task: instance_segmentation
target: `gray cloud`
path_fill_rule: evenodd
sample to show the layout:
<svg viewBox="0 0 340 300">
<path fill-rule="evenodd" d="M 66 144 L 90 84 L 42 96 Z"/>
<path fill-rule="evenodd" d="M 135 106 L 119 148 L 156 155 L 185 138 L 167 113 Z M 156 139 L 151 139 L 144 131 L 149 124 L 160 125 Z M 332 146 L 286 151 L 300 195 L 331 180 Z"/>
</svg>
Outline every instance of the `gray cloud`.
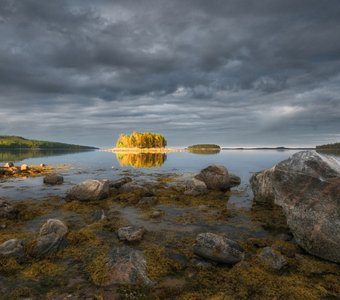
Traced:
<svg viewBox="0 0 340 300">
<path fill-rule="evenodd" d="M 252 1 L 196 1 L 92 1 L 84 0 L 38 1 L 0 0 L 0 129 L 2 134 L 19 134 L 32 137 L 88 144 L 109 145 L 120 132 L 135 130 L 150 130 L 164 132 L 172 145 L 187 145 L 189 135 L 193 142 L 214 142 L 226 145 L 312 145 L 339 140 L 340 116 L 340 3 L 336 0 L 321 1 L 317 0 L 290 1 L 276 0 Z"/>
</svg>

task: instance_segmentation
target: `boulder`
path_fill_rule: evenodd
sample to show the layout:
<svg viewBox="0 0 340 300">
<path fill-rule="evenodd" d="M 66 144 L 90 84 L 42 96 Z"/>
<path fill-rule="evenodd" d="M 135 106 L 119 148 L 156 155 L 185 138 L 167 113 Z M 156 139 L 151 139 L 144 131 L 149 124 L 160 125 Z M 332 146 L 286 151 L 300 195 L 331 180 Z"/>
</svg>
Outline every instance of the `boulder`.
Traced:
<svg viewBox="0 0 340 300">
<path fill-rule="evenodd" d="M 202 181 L 195 178 L 193 178 L 192 181 L 189 182 L 188 187 L 189 189 L 184 192 L 184 194 L 193 196 L 197 196 L 204 195 L 208 193 L 207 185 Z"/>
<path fill-rule="evenodd" d="M 66 198 L 67 201 L 77 200 L 82 201 L 96 201 L 104 199 L 108 197 L 110 193 L 110 185 L 108 180 L 87 180 L 75 186 L 67 193 Z"/>
<path fill-rule="evenodd" d="M 17 261 L 21 262 L 24 260 L 25 256 L 23 241 L 21 240 L 16 239 L 12 239 L 5 242 L 0 245 L 0 255 L 6 256 L 9 257 L 14 257 Z"/>
<path fill-rule="evenodd" d="M 314 151 L 303 151 L 295 154 L 288 159 L 279 163 L 270 169 L 254 174 L 250 180 L 254 194 L 254 201 L 261 202 L 273 202 L 282 208 L 287 220 L 287 224 L 295 238 L 297 244 L 310 253 L 321 258 L 340 263 L 340 162 L 336 159 L 332 157 L 321 155 Z"/>
<path fill-rule="evenodd" d="M 42 162 L 39 166 L 42 168 L 46 167 L 47 166 L 43 163 Z"/>
<path fill-rule="evenodd" d="M 234 187 L 240 185 L 241 181 L 241 178 L 238 176 L 233 174 L 229 174 L 230 180 L 230 187 Z"/>
<path fill-rule="evenodd" d="M 53 185 L 58 185 L 62 184 L 64 180 L 63 176 L 56 174 L 49 174 L 51 175 L 46 175 L 43 180 L 44 184 Z"/>
<path fill-rule="evenodd" d="M 118 189 L 122 187 L 123 185 L 132 181 L 132 178 L 130 177 L 124 177 L 117 180 L 111 181 L 110 182 L 110 188 L 114 188 Z"/>
<path fill-rule="evenodd" d="M 145 232 L 145 231 L 144 227 L 126 226 L 128 227 L 125 227 L 119 228 L 117 233 L 119 240 L 131 242 L 134 242 L 141 241 Z"/>
<path fill-rule="evenodd" d="M 19 212 L 19 210 L 14 207 L 9 203 L 4 200 L 1 200 L 0 198 L 0 218 L 10 219 L 14 219 L 18 218 Z"/>
<path fill-rule="evenodd" d="M 57 219 L 50 219 L 45 222 L 40 229 L 39 235 L 36 242 L 33 255 L 37 257 L 43 256 L 51 252 L 54 252 L 59 250 L 65 240 L 63 239 L 68 232 L 68 228 L 61 220 Z"/>
<path fill-rule="evenodd" d="M 245 251 L 238 243 L 223 236 L 212 233 L 202 233 L 197 235 L 194 247 L 194 253 L 199 256 L 208 259 L 221 263 L 231 264 L 235 264 L 243 259 L 245 255 Z"/>
<path fill-rule="evenodd" d="M 20 168 L 21 171 L 28 171 L 29 170 L 29 166 L 26 164 L 22 164 Z"/>
<path fill-rule="evenodd" d="M 10 168 L 14 167 L 14 163 L 12 162 L 9 162 L 5 163 L 4 167 L 6 168 Z"/>
<path fill-rule="evenodd" d="M 119 192 L 122 193 L 133 193 L 138 194 L 141 196 L 150 196 L 154 195 L 149 191 L 149 189 L 135 182 L 129 182 L 124 184 L 119 188 Z"/>
<path fill-rule="evenodd" d="M 270 247 L 266 247 L 262 249 L 258 256 L 263 263 L 267 266 L 275 270 L 280 270 L 287 266 L 288 264 L 285 258 L 279 253 L 275 251 Z"/>
<path fill-rule="evenodd" d="M 194 177 L 197 179 L 203 181 L 206 185 L 208 189 L 217 190 L 223 190 L 221 191 L 228 190 L 230 187 L 230 179 L 228 171 L 224 166 L 218 165 L 211 165 L 204 169 L 197 175 Z"/>
<path fill-rule="evenodd" d="M 101 268 L 100 270 L 96 270 L 90 275 L 95 284 L 101 286 L 108 286 L 114 284 L 144 284 L 148 285 L 153 283 L 147 276 L 146 273 L 146 268 L 147 264 L 145 259 L 141 252 L 130 248 L 125 246 L 112 249 L 102 264 Z M 93 274 L 98 274 L 96 273 L 100 272 L 100 282 Z M 91 266 L 89 269 L 91 270 Z"/>
</svg>

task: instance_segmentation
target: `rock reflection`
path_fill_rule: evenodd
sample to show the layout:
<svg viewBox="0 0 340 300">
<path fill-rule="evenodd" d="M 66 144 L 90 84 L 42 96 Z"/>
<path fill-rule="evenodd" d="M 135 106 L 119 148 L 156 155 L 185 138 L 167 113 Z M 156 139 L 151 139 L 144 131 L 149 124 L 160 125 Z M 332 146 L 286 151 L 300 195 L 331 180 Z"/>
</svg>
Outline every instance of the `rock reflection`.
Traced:
<svg viewBox="0 0 340 300">
<path fill-rule="evenodd" d="M 166 154 L 162 153 L 116 153 L 117 161 L 118 159 L 119 164 L 123 167 L 131 166 L 135 168 L 150 168 L 161 167 L 165 162 L 167 158 Z"/>
</svg>

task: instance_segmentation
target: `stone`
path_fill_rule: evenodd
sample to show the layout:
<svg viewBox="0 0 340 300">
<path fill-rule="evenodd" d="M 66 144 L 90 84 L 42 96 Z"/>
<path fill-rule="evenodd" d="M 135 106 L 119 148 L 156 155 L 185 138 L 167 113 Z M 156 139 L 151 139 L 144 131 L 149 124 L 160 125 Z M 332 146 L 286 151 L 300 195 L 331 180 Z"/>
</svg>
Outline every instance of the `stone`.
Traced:
<svg viewBox="0 0 340 300">
<path fill-rule="evenodd" d="M 110 185 L 108 180 L 87 180 L 75 186 L 67 193 L 66 197 L 66 201 L 68 201 L 77 200 L 86 202 L 87 201 L 96 201 L 104 199 L 108 197 L 110 193 Z"/>
<path fill-rule="evenodd" d="M 230 264 L 234 264 L 242 260 L 245 256 L 245 252 L 243 248 L 235 241 L 231 240 L 224 236 L 211 233 L 202 233 L 197 235 L 194 247 L 194 252 L 195 254 L 204 258 L 212 260 L 216 262 Z"/>
<path fill-rule="evenodd" d="M 28 171 L 29 170 L 29 166 L 26 164 L 22 164 L 20 168 L 21 171 Z"/>
<path fill-rule="evenodd" d="M 262 249 L 258 256 L 263 263 L 267 266 L 275 270 L 280 270 L 287 266 L 288 264 L 285 258 L 279 253 L 275 251 L 270 247 L 266 247 Z"/>
<path fill-rule="evenodd" d="M 128 226 L 127 227 L 123 227 L 118 229 L 117 233 L 119 240 L 131 242 L 137 242 L 142 240 L 144 233 L 145 235 L 145 231 L 144 227 Z"/>
<path fill-rule="evenodd" d="M 234 187 L 240 185 L 241 181 L 241 178 L 238 176 L 233 174 L 229 174 L 230 180 L 230 187 Z"/>
<path fill-rule="evenodd" d="M 0 255 L 6 256 L 9 257 L 14 257 L 18 262 L 22 262 L 24 260 L 25 256 L 23 241 L 21 240 L 16 239 L 12 239 L 5 242 L 0 245 Z"/>
<path fill-rule="evenodd" d="M 153 194 L 145 187 L 135 182 L 129 182 L 124 184 L 119 188 L 119 192 L 122 193 L 132 193 L 139 194 L 141 197 L 146 196 L 153 196 Z"/>
<path fill-rule="evenodd" d="M 43 256 L 49 253 L 58 251 L 62 246 L 64 241 L 64 238 L 68 232 L 68 228 L 61 220 L 57 219 L 50 219 L 45 222 L 40 229 L 39 236 L 38 236 L 34 250 L 34 256 L 39 257 Z"/>
<path fill-rule="evenodd" d="M 153 196 L 148 196 L 150 197 L 142 197 L 139 201 L 138 203 L 144 205 L 144 204 L 149 205 L 156 205 L 158 202 L 157 198 Z"/>
<path fill-rule="evenodd" d="M 99 270 L 102 274 L 101 275 L 101 280 L 99 283 L 95 278 L 91 277 L 95 284 L 101 286 L 108 286 L 114 284 L 140 284 L 149 285 L 153 283 L 146 274 L 146 268 L 147 264 L 146 260 L 140 251 L 131 248 L 126 246 L 122 247 L 117 247 L 111 250 L 105 260 L 104 266 Z"/>
<path fill-rule="evenodd" d="M 46 175 L 43 180 L 44 184 L 53 185 L 58 185 L 62 184 L 64 180 L 63 176 L 56 174 L 49 174 L 51 175 Z"/>
<path fill-rule="evenodd" d="M 303 151 L 295 154 L 288 159 L 281 162 L 270 169 L 254 174 L 250 180 L 254 194 L 254 202 L 274 203 L 282 208 L 284 214 L 287 220 L 287 224 L 298 245 L 311 254 L 330 261 L 336 262 L 340 263 L 340 162 L 335 158 L 328 156 L 321 155 L 314 151 Z"/>
<path fill-rule="evenodd" d="M 150 217 L 151 218 L 160 218 L 163 214 L 164 213 L 160 210 L 155 210 L 151 212 Z"/>
<path fill-rule="evenodd" d="M 47 166 L 43 163 L 42 162 L 39 166 L 42 168 L 46 167 Z"/>
<path fill-rule="evenodd" d="M 130 177 L 125 177 L 118 179 L 119 180 L 110 181 L 110 188 L 114 188 L 118 189 L 122 187 L 123 185 L 127 183 L 132 182 L 132 178 Z"/>
<path fill-rule="evenodd" d="M 12 162 L 8 162 L 4 164 L 5 169 L 6 168 L 10 168 L 14 167 L 14 163 Z"/>
<path fill-rule="evenodd" d="M 9 203 L 4 200 L 1 200 L 0 198 L 0 218 L 9 219 L 17 219 L 19 214 L 19 210 L 14 207 Z"/>
<path fill-rule="evenodd" d="M 188 185 L 189 189 L 188 190 L 184 192 L 184 194 L 194 196 L 206 195 L 208 192 L 208 190 L 206 184 L 202 181 L 195 178 L 193 178 Z"/>
<path fill-rule="evenodd" d="M 228 171 L 224 166 L 218 165 L 211 165 L 204 169 L 197 175 L 194 177 L 197 179 L 203 181 L 206 185 L 208 189 L 215 190 L 219 190 L 224 191 L 229 189 L 230 187 L 230 179 Z"/>
</svg>

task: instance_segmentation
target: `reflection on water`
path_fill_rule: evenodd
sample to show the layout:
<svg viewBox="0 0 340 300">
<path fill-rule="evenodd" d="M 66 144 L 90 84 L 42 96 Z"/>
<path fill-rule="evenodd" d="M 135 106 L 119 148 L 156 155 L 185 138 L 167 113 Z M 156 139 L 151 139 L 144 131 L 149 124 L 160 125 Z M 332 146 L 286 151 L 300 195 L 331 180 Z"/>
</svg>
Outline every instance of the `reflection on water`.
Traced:
<svg viewBox="0 0 340 300">
<path fill-rule="evenodd" d="M 126 167 L 131 166 L 135 168 L 150 168 L 159 167 L 163 165 L 167 158 L 166 154 L 162 153 L 116 153 L 116 157 L 119 163 L 122 167 Z"/>
<path fill-rule="evenodd" d="M 50 149 L 46 150 L 32 149 L 0 149 L 0 162 L 17 161 L 21 161 L 30 158 L 37 158 L 51 156 L 56 156 L 68 154 L 73 153 L 83 152 L 85 151 L 73 150 L 65 150 L 59 149 L 61 150 Z"/>
<path fill-rule="evenodd" d="M 326 149 L 324 150 L 317 150 L 318 153 L 325 155 L 325 154 L 327 155 L 336 156 L 340 156 L 340 150 L 331 149 L 327 150 Z"/>
<path fill-rule="evenodd" d="M 204 150 L 194 149 L 190 149 L 188 150 L 190 153 L 197 154 L 207 155 L 212 154 L 216 154 L 220 153 L 221 150 L 219 149 Z"/>
</svg>

